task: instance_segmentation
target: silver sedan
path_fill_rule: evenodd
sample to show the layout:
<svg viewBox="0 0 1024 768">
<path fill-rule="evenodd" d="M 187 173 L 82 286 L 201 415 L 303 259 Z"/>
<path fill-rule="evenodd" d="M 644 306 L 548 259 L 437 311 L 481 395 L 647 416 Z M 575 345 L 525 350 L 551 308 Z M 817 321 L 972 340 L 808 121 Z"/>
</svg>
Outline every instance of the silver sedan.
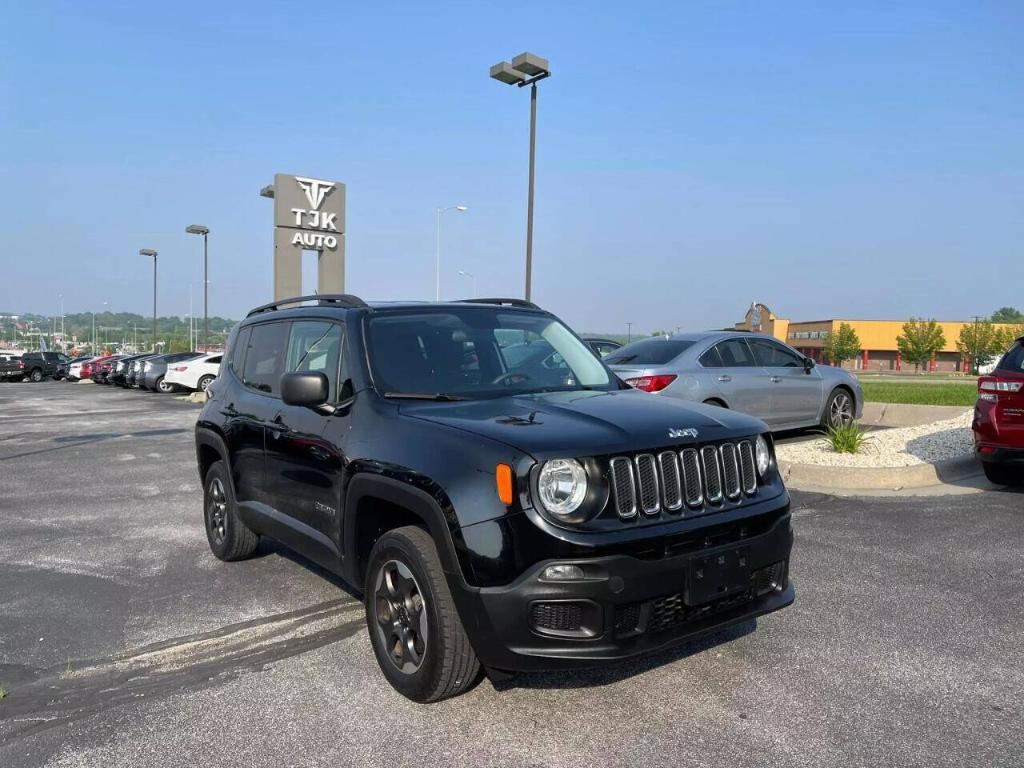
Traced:
<svg viewBox="0 0 1024 768">
<path fill-rule="evenodd" d="M 607 356 L 604 361 L 621 378 L 636 388 L 657 394 L 729 408 L 761 418 L 774 431 L 815 427 L 843 426 L 862 416 L 863 396 L 859 380 L 844 369 L 817 364 L 786 345 L 766 335 L 738 332 L 707 332 L 644 339 L 631 343 Z"/>
</svg>

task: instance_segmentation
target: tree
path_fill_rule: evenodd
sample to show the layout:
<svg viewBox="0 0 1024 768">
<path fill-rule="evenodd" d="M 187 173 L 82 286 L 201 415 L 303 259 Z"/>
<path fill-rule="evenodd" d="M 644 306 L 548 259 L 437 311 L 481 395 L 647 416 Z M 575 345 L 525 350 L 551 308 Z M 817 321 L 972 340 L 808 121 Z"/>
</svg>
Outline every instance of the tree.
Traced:
<svg viewBox="0 0 1024 768">
<path fill-rule="evenodd" d="M 1024 337 L 1024 323 L 1017 325 L 1007 325 L 995 329 L 995 337 L 994 342 L 993 357 L 1002 355 L 1012 346 L 1016 339 Z"/>
<path fill-rule="evenodd" d="M 988 362 L 1003 350 L 1002 337 L 1002 329 L 997 328 L 989 321 L 982 321 L 962 326 L 956 345 L 959 352 L 969 358 L 971 365 L 975 368 Z"/>
<path fill-rule="evenodd" d="M 942 329 L 934 319 L 929 320 L 913 318 L 903 325 L 903 333 L 897 337 L 897 344 L 903 359 L 909 363 L 913 363 L 916 371 L 921 365 L 926 365 L 933 359 L 937 352 L 944 348 L 946 341 Z"/>
<path fill-rule="evenodd" d="M 994 312 L 991 319 L 993 323 L 1021 324 L 1024 323 L 1024 314 L 1013 307 L 1003 307 Z"/>
<path fill-rule="evenodd" d="M 838 330 L 830 334 L 823 348 L 824 355 L 835 365 L 841 366 L 844 361 L 857 357 L 861 351 L 861 342 L 856 332 L 850 324 L 844 322 L 840 324 Z"/>
</svg>

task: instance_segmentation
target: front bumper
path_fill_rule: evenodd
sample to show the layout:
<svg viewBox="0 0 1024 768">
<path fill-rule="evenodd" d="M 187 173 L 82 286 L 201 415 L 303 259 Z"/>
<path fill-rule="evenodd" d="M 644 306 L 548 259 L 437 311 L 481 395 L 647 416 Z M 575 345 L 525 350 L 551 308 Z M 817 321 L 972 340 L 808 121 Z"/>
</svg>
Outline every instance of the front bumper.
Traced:
<svg viewBox="0 0 1024 768">
<path fill-rule="evenodd" d="M 626 554 L 589 558 L 548 560 L 538 564 L 508 586 L 477 589 L 472 595 L 472 621 L 466 623 L 478 657 L 488 667 L 512 671 L 545 670 L 586 667 L 647 653 L 684 639 L 691 639 L 782 608 L 794 602 L 795 592 L 787 573 L 793 537 L 788 510 L 764 532 L 712 547 L 698 549 L 674 556 L 638 556 Z M 555 563 L 580 565 L 586 574 L 583 581 L 558 582 L 541 580 L 545 568 Z"/>
</svg>

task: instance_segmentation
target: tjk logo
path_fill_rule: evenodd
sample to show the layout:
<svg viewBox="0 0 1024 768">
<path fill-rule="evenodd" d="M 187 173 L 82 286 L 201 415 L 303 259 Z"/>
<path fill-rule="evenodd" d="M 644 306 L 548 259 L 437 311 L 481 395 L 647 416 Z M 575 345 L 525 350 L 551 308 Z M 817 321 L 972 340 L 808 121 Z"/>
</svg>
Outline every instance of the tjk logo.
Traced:
<svg viewBox="0 0 1024 768">
<path fill-rule="evenodd" d="M 312 209 L 319 209 L 325 197 L 334 187 L 334 183 L 305 177 L 295 177 L 296 181 L 303 190 Z"/>
<path fill-rule="evenodd" d="M 295 226 L 337 232 L 336 220 L 337 212 L 323 212 L 318 210 L 326 197 L 335 187 L 335 183 L 304 177 L 295 177 L 296 182 L 304 192 L 311 209 L 292 208 L 291 211 L 295 218 Z"/>
</svg>

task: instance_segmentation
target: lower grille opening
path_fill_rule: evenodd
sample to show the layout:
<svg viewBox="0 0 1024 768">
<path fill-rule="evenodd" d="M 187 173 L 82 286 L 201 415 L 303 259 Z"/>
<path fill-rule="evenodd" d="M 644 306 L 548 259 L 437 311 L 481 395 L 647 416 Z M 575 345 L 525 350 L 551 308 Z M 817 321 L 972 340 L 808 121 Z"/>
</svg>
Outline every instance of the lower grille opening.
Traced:
<svg viewBox="0 0 1024 768">
<path fill-rule="evenodd" d="M 600 633 L 602 625 L 602 612 L 598 605 L 588 600 L 564 600 L 560 601 L 536 601 L 531 604 L 529 617 L 531 628 L 542 634 L 565 637 L 586 638 L 593 637 Z"/>
<path fill-rule="evenodd" d="M 616 639 L 646 633 L 656 633 L 672 629 L 681 625 L 722 613 L 750 602 L 757 598 L 773 592 L 780 592 L 785 588 L 787 563 L 783 560 L 751 572 L 750 587 L 742 592 L 698 606 L 686 605 L 682 591 L 642 603 L 633 603 L 617 607 L 615 615 L 614 628 Z"/>
</svg>

